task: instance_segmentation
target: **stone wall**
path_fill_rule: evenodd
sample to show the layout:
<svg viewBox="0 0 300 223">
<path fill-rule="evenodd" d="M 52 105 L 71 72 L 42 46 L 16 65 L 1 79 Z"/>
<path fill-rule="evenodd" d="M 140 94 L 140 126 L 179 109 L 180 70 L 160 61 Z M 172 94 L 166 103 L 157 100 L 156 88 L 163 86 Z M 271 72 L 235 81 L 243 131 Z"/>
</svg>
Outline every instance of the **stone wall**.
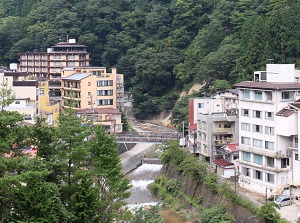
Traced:
<svg viewBox="0 0 300 223">
<path fill-rule="evenodd" d="M 233 217 L 233 222 L 242 223 L 264 223 L 264 221 L 256 216 L 248 210 L 231 202 L 219 194 L 215 194 L 200 183 L 188 177 L 182 175 L 174 168 L 170 166 L 163 166 L 161 173 L 166 175 L 170 178 L 174 178 L 181 182 L 181 186 L 183 191 L 189 196 L 196 199 L 198 195 L 199 196 L 203 197 L 203 201 L 202 201 L 201 205 L 206 208 L 210 208 L 214 206 L 222 205 L 226 207 L 227 213 Z"/>
</svg>

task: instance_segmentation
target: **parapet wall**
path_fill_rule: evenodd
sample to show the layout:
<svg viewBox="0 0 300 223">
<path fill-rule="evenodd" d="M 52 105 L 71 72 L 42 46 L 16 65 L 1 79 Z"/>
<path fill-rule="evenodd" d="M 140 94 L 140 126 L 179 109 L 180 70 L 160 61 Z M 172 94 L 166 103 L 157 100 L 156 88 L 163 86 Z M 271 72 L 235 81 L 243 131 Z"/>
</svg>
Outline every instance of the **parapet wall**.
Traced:
<svg viewBox="0 0 300 223">
<path fill-rule="evenodd" d="M 149 144 L 141 143 L 137 143 L 132 149 L 120 155 L 122 167 L 122 171 L 125 175 L 139 166 L 141 165 L 142 161 L 142 160 L 148 153 L 152 152 L 155 148 L 155 144 Z"/>
</svg>

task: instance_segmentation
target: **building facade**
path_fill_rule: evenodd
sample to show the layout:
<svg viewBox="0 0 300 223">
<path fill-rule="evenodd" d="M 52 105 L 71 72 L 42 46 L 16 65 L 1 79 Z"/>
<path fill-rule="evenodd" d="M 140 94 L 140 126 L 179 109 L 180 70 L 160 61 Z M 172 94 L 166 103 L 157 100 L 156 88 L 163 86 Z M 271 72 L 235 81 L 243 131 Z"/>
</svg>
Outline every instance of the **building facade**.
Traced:
<svg viewBox="0 0 300 223">
<path fill-rule="evenodd" d="M 239 91 L 239 129 L 240 133 L 239 140 L 239 148 L 240 152 L 239 157 L 239 180 L 240 186 L 262 193 L 273 193 L 289 184 L 300 180 L 297 176 L 300 172 L 295 173 L 294 168 L 299 165 L 297 156 L 298 152 L 297 144 L 299 123 L 296 120 L 296 112 L 289 115 L 285 111 L 291 103 L 295 102 L 300 96 L 299 71 L 295 69 L 295 64 L 267 64 L 266 71 L 262 71 L 254 72 L 254 81 L 247 81 L 235 84 Z"/>
<path fill-rule="evenodd" d="M 219 93 L 210 98 L 196 98 L 189 100 L 189 125 L 197 124 L 197 135 L 193 134 L 189 134 L 188 147 L 197 155 L 205 158 L 209 162 L 212 167 L 213 161 L 217 155 L 219 155 L 222 146 L 229 143 L 233 143 L 238 141 L 238 116 L 237 112 L 238 108 L 238 96 L 236 90 L 228 90 Z M 198 142 L 196 147 L 189 146 L 190 145 L 194 145 L 194 141 Z"/>
<path fill-rule="evenodd" d="M 35 123 L 34 117 L 39 114 L 39 88 L 38 81 L 28 76 L 26 72 L 17 72 L 4 70 L 0 70 L 0 78 L 2 86 L 8 89 L 11 89 L 12 93 L 15 97 L 15 99 L 12 104 L 4 107 L 3 109 L 9 111 L 16 111 L 23 115 L 24 119 L 24 122 L 31 124 Z"/>
<path fill-rule="evenodd" d="M 47 77 L 49 81 L 49 91 L 50 97 L 60 97 L 61 90 L 60 77 L 61 70 L 63 67 L 76 66 L 90 66 L 90 54 L 87 50 L 87 46 L 82 44 L 78 44 L 75 39 L 70 39 L 66 42 L 61 42 L 56 44 L 50 48 L 47 49 L 47 52 L 40 52 L 36 51 L 28 52 L 19 52 L 19 71 L 26 72 L 30 75 L 41 77 Z"/>
<path fill-rule="evenodd" d="M 70 67 L 62 69 L 62 92 L 61 92 L 63 103 L 63 107 L 68 107 L 71 101 L 73 100 L 75 109 L 83 109 L 88 108 L 92 110 L 95 108 L 111 108 L 115 109 L 119 111 L 123 109 L 124 105 L 123 98 L 124 100 L 124 85 L 123 74 L 118 74 L 115 68 L 112 68 L 112 73 L 107 73 L 106 68 L 102 67 L 78 67 L 68 68 Z"/>
<path fill-rule="evenodd" d="M 93 110 L 87 108 L 85 109 L 81 109 L 77 111 L 77 115 L 88 121 L 89 121 L 94 125 L 101 125 L 105 129 L 107 133 L 121 133 L 123 128 L 122 127 L 121 112 L 117 111 L 116 109 L 108 108 L 93 108 Z"/>
</svg>

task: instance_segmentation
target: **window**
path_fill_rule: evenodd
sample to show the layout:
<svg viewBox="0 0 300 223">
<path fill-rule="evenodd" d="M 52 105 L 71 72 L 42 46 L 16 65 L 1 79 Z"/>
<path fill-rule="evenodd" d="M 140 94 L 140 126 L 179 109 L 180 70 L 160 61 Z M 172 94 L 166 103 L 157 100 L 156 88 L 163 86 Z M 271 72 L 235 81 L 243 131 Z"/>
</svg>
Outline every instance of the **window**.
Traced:
<svg viewBox="0 0 300 223">
<path fill-rule="evenodd" d="M 253 158 L 253 162 L 257 164 L 262 165 L 263 163 L 263 156 L 262 155 L 254 154 Z"/>
<path fill-rule="evenodd" d="M 255 91 L 255 99 L 258 100 L 262 100 L 262 91 Z"/>
<path fill-rule="evenodd" d="M 88 82 L 88 86 L 91 86 L 91 82 Z"/>
<path fill-rule="evenodd" d="M 272 167 L 274 167 L 274 158 L 272 157 L 266 157 L 266 160 L 267 166 Z"/>
<path fill-rule="evenodd" d="M 260 125 L 253 125 L 253 131 L 257 133 L 262 133 L 262 126 Z"/>
<path fill-rule="evenodd" d="M 241 140 L 242 144 L 247 145 L 251 145 L 251 141 L 250 138 L 246 137 L 241 137 Z"/>
<path fill-rule="evenodd" d="M 251 160 L 251 154 L 248 152 L 243 152 L 245 151 L 242 152 L 243 160 L 246 161 L 250 162 Z"/>
<path fill-rule="evenodd" d="M 293 99 L 294 97 L 294 92 L 288 91 L 283 91 L 282 94 L 282 100 L 284 100 Z"/>
<path fill-rule="evenodd" d="M 101 74 L 101 72 L 99 71 L 92 71 L 92 75 L 100 76 Z"/>
<path fill-rule="evenodd" d="M 97 87 L 104 86 L 113 86 L 113 81 L 111 80 L 106 80 L 104 81 L 97 81 Z"/>
<path fill-rule="evenodd" d="M 266 126 L 265 129 L 265 134 L 270 135 L 274 135 L 274 129 L 275 128 Z"/>
<path fill-rule="evenodd" d="M 272 101 L 272 92 L 271 91 L 267 91 L 266 94 L 266 100 L 268 101 Z"/>
<path fill-rule="evenodd" d="M 54 65 L 59 66 L 61 66 L 62 65 L 60 61 L 56 61 L 55 63 L 54 61 Z"/>
<path fill-rule="evenodd" d="M 224 124 L 224 128 L 231 128 L 231 125 L 229 124 Z"/>
<path fill-rule="evenodd" d="M 15 101 L 15 104 L 20 104 L 20 101 Z"/>
<path fill-rule="evenodd" d="M 88 101 L 88 105 L 91 105 L 91 101 Z"/>
<path fill-rule="evenodd" d="M 255 170 L 254 171 L 254 178 L 257 179 L 262 180 L 262 175 L 261 171 Z"/>
<path fill-rule="evenodd" d="M 262 118 L 262 112 L 260 111 L 254 110 L 253 113 L 253 117 L 258 118 Z"/>
<path fill-rule="evenodd" d="M 61 55 L 54 55 L 53 58 L 56 59 L 61 59 Z"/>
<path fill-rule="evenodd" d="M 75 59 L 75 55 L 68 55 L 67 58 L 70 59 Z"/>
<path fill-rule="evenodd" d="M 265 149 L 274 150 L 274 142 L 266 141 L 265 142 Z"/>
<path fill-rule="evenodd" d="M 298 161 L 299 160 L 298 156 L 299 157 L 297 153 L 295 155 L 295 160 Z"/>
<path fill-rule="evenodd" d="M 263 147 L 262 144 L 263 146 L 263 141 L 262 140 L 254 139 L 253 140 L 253 146 L 261 148 Z"/>
<path fill-rule="evenodd" d="M 35 59 L 40 59 L 40 55 L 35 55 Z"/>
<path fill-rule="evenodd" d="M 266 182 L 273 183 L 274 183 L 274 174 L 266 173 Z"/>
<path fill-rule="evenodd" d="M 88 92 L 88 96 L 91 96 L 91 92 Z"/>
<path fill-rule="evenodd" d="M 68 66 L 75 66 L 75 62 L 73 61 L 68 61 L 67 67 Z"/>
<path fill-rule="evenodd" d="M 109 100 L 97 100 L 97 104 L 98 106 L 107 105 L 113 105 L 113 100 L 111 99 L 107 99 Z"/>
<path fill-rule="evenodd" d="M 266 112 L 265 114 L 265 118 L 269 120 L 273 120 L 274 114 L 273 112 Z"/>
<path fill-rule="evenodd" d="M 40 61 L 36 61 L 35 64 L 37 66 L 41 65 L 40 64 Z"/>
<path fill-rule="evenodd" d="M 248 109 L 242 109 L 242 116 L 249 116 L 250 113 Z"/>
<path fill-rule="evenodd" d="M 97 96 L 109 96 L 113 95 L 113 90 L 97 90 Z"/>
<path fill-rule="evenodd" d="M 289 165 L 289 158 L 282 158 L 281 161 L 281 168 L 287 168 Z"/>
<path fill-rule="evenodd" d="M 198 106 L 198 108 L 204 108 L 204 103 L 199 103 Z"/>
<path fill-rule="evenodd" d="M 243 90 L 243 98 L 246 99 L 250 99 L 250 90 Z"/>
<path fill-rule="evenodd" d="M 56 72 L 56 68 L 52 68 L 52 70 L 51 68 L 52 72 Z"/>
<path fill-rule="evenodd" d="M 242 174 L 246 176 L 249 176 L 250 178 L 250 168 L 242 167 Z"/>
</svg>

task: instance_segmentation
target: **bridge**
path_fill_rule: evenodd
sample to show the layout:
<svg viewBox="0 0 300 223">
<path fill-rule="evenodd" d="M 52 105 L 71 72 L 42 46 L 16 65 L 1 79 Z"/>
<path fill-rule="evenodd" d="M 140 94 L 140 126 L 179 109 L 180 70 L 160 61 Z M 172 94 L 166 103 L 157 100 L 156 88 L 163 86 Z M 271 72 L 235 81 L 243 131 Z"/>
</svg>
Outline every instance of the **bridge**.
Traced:
<svg viewBox="0 0 300 223">
<path fill-rule="evenodd" d="M 118 134 L 116 136 L 118 142 L 153 142 L 160 143 L 169 141 L 174 140 L 174 139 L 179 140 L 181 135 L 179 132 L 156 132 L 158 133 L 150 132 L 138 132 L 138 133 Z"/>
</svg>

